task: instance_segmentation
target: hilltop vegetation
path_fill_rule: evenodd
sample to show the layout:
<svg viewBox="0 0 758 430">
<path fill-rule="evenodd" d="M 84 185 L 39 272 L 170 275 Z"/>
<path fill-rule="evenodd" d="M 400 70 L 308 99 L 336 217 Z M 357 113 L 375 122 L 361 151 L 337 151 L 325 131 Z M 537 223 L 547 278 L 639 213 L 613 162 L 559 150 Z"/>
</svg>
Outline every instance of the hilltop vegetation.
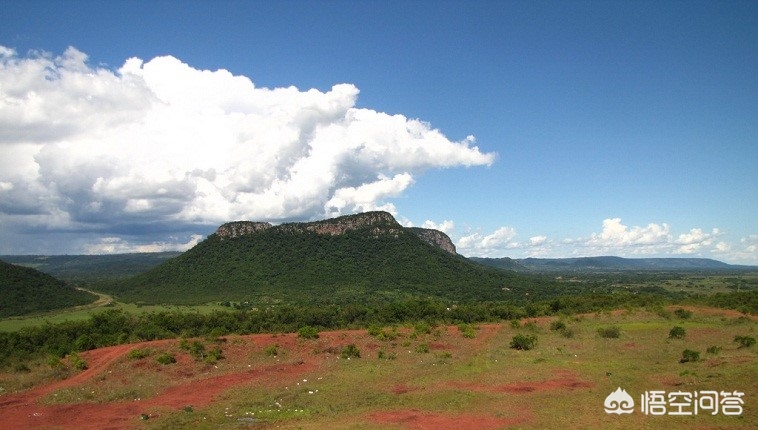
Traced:
<svg viewBox="0 0 758 430">
<path fill-rule="evenodd" d="M 212 301 L 247 301 L 257 303 L 318 303 L 383 302 L 401 299 L 433 297 L 453 302 L 463 302 L 475 300 L 503 300 L 522 297 L 526 290 L 538 295 L 542 284 L 554 284 L 549 279 L 506 272 L 484 267 L 427 242 L 412 230 L 403 228 L 388 213 L 370 213 L 317 223 L 283 225 L 260 228 L 251 233 L 222 236 L 217 232 L 187 252 L 145 273 L 114 285 L 109 291 L 121 300 L 148 303 L 194 304 Z"/>
<path fill-rule="evenodd" d="M 98 297 L 90 293 L 78 290 L 62 281 L 34 269 L 15 265 L 0 261 L 0 317 L 22 315 L 87 304 L 92 302 Z"/>
</svg>

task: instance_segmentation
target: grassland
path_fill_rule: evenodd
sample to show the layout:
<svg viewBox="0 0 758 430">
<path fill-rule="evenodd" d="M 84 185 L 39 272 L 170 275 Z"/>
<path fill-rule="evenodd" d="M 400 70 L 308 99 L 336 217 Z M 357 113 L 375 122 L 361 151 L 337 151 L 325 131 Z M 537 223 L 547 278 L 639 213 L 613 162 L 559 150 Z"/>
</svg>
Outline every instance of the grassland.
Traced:
<svg viewBox="0 0 758 430">
<path fill-rule="evenodd" d="M 30 419 L 10 414 L 27 413 L 26 404 L 48 419 L 55 419 L 60 428 L 95 428 L 105 425 L 117 428 L 391 428 L 404 429 L 427 428 L 753 428 L 758 419 L 758 346 L 742 347 L 733 341 L 736 335 L 756 337 L 757 320 L 732 311 L 693 307 L 683 312 L 672 309 L 616 311 L 577 316 L 535 318 L 471 327 L 438 327 L 422 324 L 367 330 L 322 332 L 317 339 L 298 338 L 296 334 L 229 336 L 222 340 L 200 339 L 207 350 L 218 345 L 224 352 L 222 360 L 195 360 L 176 339 L 83 352 L 81 356 L 91 368 L 59 382 L 39 381 L 37 387 L 12 394 L 15 379 L 26 378 L 28 388 L 36 372 L 48 371 L 45 364 L 33 365 L 28 373 L 0 374 L 0 416 L 22 425 Z M 701 414 L 689 416 L 655 416 L 642 414 L 639 407 L 640 394 L 650 390 L 685 391 L 715 390 L 745 392 L 742 414 L 736 416 Z M 606 397 L 620 386 L 638 403 L 630 415 L 607 415 L 602 407 Z M 524 351 L 510 348 L 514 335 L 537 336 L 536 348 Z M 700 361 L 680 363 L 684 349 L 699 351 Z M 154 360 L 162 352 L 175 355 L 177 363 L 162 366 Z M 360 350 L 360 357 L 342 358 L 341 352 L 352 343 Z M 598 328 L 618 327 L 618 338 L 599 336 Z M 682 326 L 687 334 L 679 340 L 668 337 L 673 326 Z M 130 359 L 129 352 L 137 347 L 149 352 Z"/>
</svg>

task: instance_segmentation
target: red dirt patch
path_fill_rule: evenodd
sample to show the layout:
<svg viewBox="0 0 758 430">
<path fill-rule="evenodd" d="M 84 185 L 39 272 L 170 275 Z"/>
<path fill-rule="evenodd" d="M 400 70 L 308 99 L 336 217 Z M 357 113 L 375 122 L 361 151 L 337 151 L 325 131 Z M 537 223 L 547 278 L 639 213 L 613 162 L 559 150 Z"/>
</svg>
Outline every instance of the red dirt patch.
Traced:
<svg viewBox="0 0 758 430">
<path fill-rule="evenodd" d="M 383 424 L 389 424 L 400 425 L 409 429 L 433 429 L 437 430 L 478 429 L 482 430 L 502 428 L 519 424 L 527 420 L 523 417 L 503 418 L 491 416 L 485 416 L 469 414 L 461 414 L 439 413 L 411 409 L 409 410 L 402 410 L 372 413 L 368 416 L 371 421 Z"/>
</svg>

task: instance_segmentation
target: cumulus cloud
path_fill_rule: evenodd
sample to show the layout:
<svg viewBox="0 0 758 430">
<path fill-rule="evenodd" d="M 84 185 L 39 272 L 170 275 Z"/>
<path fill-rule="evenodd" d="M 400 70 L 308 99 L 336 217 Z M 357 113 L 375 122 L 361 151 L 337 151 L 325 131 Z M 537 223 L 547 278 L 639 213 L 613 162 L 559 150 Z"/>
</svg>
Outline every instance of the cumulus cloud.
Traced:
<svg viewBox="0 0 758 430">
<path fill-rule="evenodd" d="M 175 241 L 169 242 L 155 242 L 143 244 L 134 244 L 120 237 L 106 237 L 98 239 L 95 243 L 92 243 L 85 246 L 85 253 L 90 254 L 136 253 L 175 251 L 185 251 L 196 245 L 203 239 L 202 235 L 197 234 L 191 236 L 189 241 L 184 243 Z"/>
<path fill-rule="evenodd" d="M 389 199 L 401 195 L 424 169 L 490 165 L 496 154 L 481 152 L 472 136 L 455 142 L 422 120 L 355 107 L 359 90 L 352 84 L 337 84 L 327 91 L 256 87 L 251 79 L 222 70 L 199 70 L 169 55 L 146 61 L 131 57 L 117 71 L 89 65 L 87 55 L 71 47 L 60 56 L 35 52 L 22 57 L 10 48 L 0 46 L 0 225 L 32 223 L 64 229 L 108 232 L 111 225 L 211 225 L 235 219 L 276 220 L 302 220 L 375 209 L 395 210 Z"/>
<path fill-rule="evenodd" d="M 587 237 L 557 239 L 542 235 L 531 236 L 526 240 L 517 240 L 518 236 L 515 229 L 511 227 L 501 227 L 488 234 L 479 231 L 459 234 L 452 229 L 448 230 L 460 253 L 467 256 L 520 258 L 531 257 L 554 258 L 611 255 L 626 257 L 667 256 L 713 257 L 735 262 L 746 262 L 754 265 L 758 260 L 758 234 L 742 238 L 737 246 L 720 239 L 726 234 L 718 228 L 714 228 L 709 231 L 698 228 L 691 228 L 688 232 L 675 235 L 667 223 L 650 223 L 645 226 L 629 226 L 624 224 L 620 218 L 610 218 L 603 220 L 600 232 L 590 233 Z"/>
</svg>

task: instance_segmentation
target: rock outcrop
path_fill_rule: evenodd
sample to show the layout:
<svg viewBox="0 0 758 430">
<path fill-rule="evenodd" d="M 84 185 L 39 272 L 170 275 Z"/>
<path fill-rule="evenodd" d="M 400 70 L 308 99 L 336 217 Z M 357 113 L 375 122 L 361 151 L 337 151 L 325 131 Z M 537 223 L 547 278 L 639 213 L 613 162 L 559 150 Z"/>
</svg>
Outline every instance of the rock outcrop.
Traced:
<svg viewBox="0 0 758 430">
<path fill-rule="evenodd" d="M 265 222 L 237 221 L 223 224 L 217 229 L 215 233 L 217 237 L 223 240 L 226 239 L 232 239 L 240 236 L 252 234 L 272 228 L 272 224 Z"/>
<path fill-rule="evenodd" d="M 438 230 L 421 228 L 408 228 L 420 238 L 431 245 L 438 247 L 452 254 L 456 254 L 456 249 L 451 239 L 444 233 Z"/>
<path fill-rule="evenodd" d="M 380 211 L 376 211 L 353 215 L 349 215 L 321 221 L 298 223 L 286 223 L 275 226 L 266 222 L 237 221 L 224 224 L 216 230 L 215 234 L 220 240 L 231 239 L 246 235 L 255 234 L 270 229 L 276 229 L 287 233 L 311 232 L 321 235 L 340 235 L 350 231 L 361 230 L 367 230 L 373 238 L 387 235 L 397 238 L 404 232 L 414 234 L 430 245 L 440 248 L 452 254 L 456 254 L 455 246 L 447 235 L 437 230 L 418 228 L 406 228 L 399 224 L 390 213 Z"/>
</svg>

